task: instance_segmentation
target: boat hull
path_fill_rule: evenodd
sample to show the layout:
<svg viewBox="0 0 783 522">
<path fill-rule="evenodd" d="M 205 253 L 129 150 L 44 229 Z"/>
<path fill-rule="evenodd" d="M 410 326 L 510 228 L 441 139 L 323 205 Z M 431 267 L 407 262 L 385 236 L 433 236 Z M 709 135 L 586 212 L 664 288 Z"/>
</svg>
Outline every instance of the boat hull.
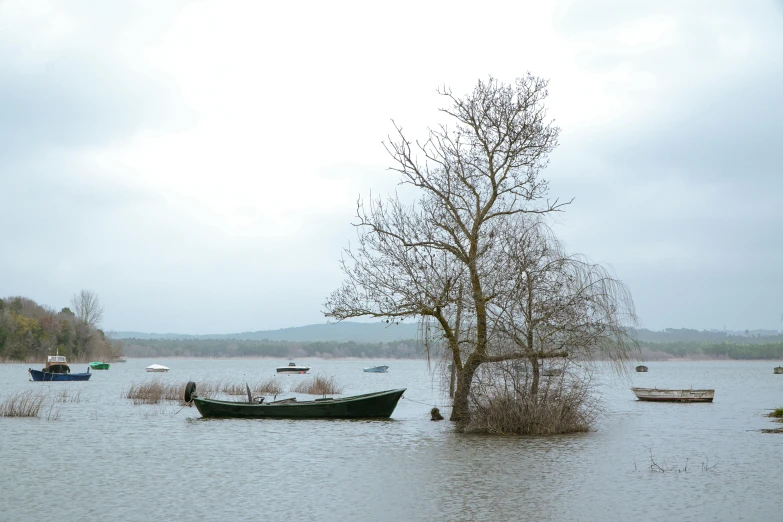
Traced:
<svg viewBox="0 0 783 522">
<path fill-rule="evenodd" d="M 783 367 L 779 366 L 777 367 L 775 367 L 773 371 L 774 371 L 774 374 L 783 374 Z"/>
<path fill-rule="evenodd" d="M 659 402 L 713 402 L 714 398 L 714 389 L 667 389 L 631 388 L 638 400 L 642 401 Z"/>
<path fill-rule="evenodd" d="M 110 364 L 108 363 L 96 362 L 93 362 L 89 363 L 90 368 L 94 370 L 109 370 Z"/>
<path fill-rule="evenodd" d="M 237 402 L 221 401 L 198 397 L 193 398 L 196 407 L 204 418 L 247 418 L 252 419 L 273 418 L 302 419 L 348 419 L 371 418 L 389 418 L 394 410 L 405 389 L 398 389 L 336 399 L 320 399 L 298 402 L 281 401 L 264 404 L 258 404 L 247 402 Z"/>
<path fill-rule="evenodd" d="M 45 372 L 38 370 L 28 369 L 29 372 L 33 381 L 85 381 L 89 380 L 92 374 L 90 372 L 80 373 L 65 373 L 67 374 Z"/>
<path fill-rule="evenodd" d="M 386 373 L 389 367 L 385 365 L 381 365 L 383 366 L 378 366 L 374 367 L 364 368 L 363 371 L 369 373 Z"/>
<path fill-rule="evenodd" d="M 281 367 L 276 369 L 277 373 L 282 374 L 305 374 L 309 371 L 310 367 Z"/>
<path fill-rule="evenodd" d="M 635 371 L 638 372 L 648 372 L 648 367 L 643 365 L 639 365 L 641 366 L 636 366 Z"/>
</svg>

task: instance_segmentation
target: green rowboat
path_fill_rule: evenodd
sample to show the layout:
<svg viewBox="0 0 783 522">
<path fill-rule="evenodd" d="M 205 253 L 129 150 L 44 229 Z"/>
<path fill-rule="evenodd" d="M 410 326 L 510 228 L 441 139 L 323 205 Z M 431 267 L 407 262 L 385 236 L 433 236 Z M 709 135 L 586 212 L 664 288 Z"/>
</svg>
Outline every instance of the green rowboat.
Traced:
<svg viewBox="0 0 783 522">
<path fill-rule="evenodd" d="M 108 370 L 110 366 L 110 364 L 109 363 L 101 362 L 90 362 L 89 365 L 91 369 L 98 370 Z"/>
<path fill-rule="evenodd" d="M 195 383 L 188 383 L 185 394 L 185 402 L 193 402 L 203 418 L 244 418 L 331 419 L 380 418 L 389 418 L 394 410 L 405 389 L 390 390 L 341 398 L 326 398 L 304 401 L 289 399 L 265 403 L 261 397 L 254 400 L 249 396 L 250 402 L 232 402 L 205 398 L 195 395 Z"/>
</svg>

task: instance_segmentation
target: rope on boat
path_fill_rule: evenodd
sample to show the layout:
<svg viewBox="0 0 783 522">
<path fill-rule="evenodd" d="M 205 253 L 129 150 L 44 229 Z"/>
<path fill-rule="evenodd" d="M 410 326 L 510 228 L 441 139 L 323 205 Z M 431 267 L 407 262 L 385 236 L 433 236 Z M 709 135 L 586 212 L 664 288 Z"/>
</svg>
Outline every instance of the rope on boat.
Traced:
<svg viewBox="0 0 783 522">
<path fill-rule="evenodd" d="M 438 407 L 437 405 L 424 402 L 413 399 L 407 398 L 403 394 L 402 399 L 418 403 L 429 407 L 429 406 L 434 407 Z M 445 406 L 441 406 L 439 407 L 444 407 Z"/>
</svg>

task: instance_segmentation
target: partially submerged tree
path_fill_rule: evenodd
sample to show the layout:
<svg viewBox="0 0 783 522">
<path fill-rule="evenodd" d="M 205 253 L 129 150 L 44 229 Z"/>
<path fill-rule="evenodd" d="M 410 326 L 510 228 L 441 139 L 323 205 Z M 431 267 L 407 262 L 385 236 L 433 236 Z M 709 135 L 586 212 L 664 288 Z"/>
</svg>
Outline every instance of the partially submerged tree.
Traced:
<svg viewBox="0 0 783 522">
<path fill-rule="evenodd" d="M 91 327 L 96 328 L 101 322 L 103 314 L 103 306 L 101 305 L 97 294 L 88 290 L 81 290 L 80 293 L 74 295 L 71 300 L 72 313 L 79 319 Z"/>
<path fill-rule="evenodd" d="M 471 94 L 459 99 L 446 88 L 438 90 L 452 105 L 440 110 L 454 122 L 454 128 L 443 125 L 430 130 L 426 142 L 412 142 L 405 136 L 401 127 L 395 124 L 397 138 L 385 144 L 403 183 L 418 188 L 421 195 L 416 205 L 406 205 L 397 197 L 358 203 L 359 249 L 347 251 L 343 264 L 346 280 L 342 288 L 333 293 L 326 303 L 326 316 L 342 319 L 361 316 L 381 317 L 391 321 L 412 317 L 431 317 L 438 324 L 440 334 L 446 339 L 458 376 L 451 419 L 457 421 L 468 415 L 468 396 L 475 371 L 489 356 L 488 306 L 496 299 L 490 255 L 495 232 L 511 216 L 522 213 L 543 214 L 560 210 L 565 203 L 545 200 L 548 184 L 539 175 L 556 144 L 559 130 L 546 116 L 547 81 L 529 74 L 509 86 L 492 78 L 479 82 Z"/>
<path fill-rule="evenodd" d="M 632 298 L 626 286 L 601 265 L 593 263 L 584 256 L 566 253 L 562 245 L 549 228 L 540 220 L 518 216 L 507 221 L 507 226 L 498 237 L 498 274 L 502 279 L 501 298 L 495 300 L 489 311 L 495 330 L 494 350 L 486 362 L 522 359 L 531 367 L 530 393 L 534 399 L 537 394 L 542 361 L 554 359 L 577 360 L 587 363 L 598 360 L 610 361 L 620 370 L 639 349 L 632 335 L 637 322 Z"/>
</svg>

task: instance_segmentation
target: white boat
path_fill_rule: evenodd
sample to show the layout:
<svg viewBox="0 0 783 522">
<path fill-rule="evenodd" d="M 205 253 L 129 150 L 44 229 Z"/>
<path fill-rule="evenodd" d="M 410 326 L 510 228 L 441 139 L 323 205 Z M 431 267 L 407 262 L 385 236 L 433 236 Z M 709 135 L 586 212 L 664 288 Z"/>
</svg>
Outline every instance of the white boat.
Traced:
<svg viewBox="0 0 783 522">
<path fill-rule="evenodd" d="M 146 366 L 146 371 L 149 372 L 167 372 L 171 369 L 167 367 L 162 365 L 157 364 L 153 364 L 147 367 Z"/>
<path fill-rule="evenodd" d="M 642 401 L 675 402 L 713 402 L 714 396 L 714 389 L 669 389 L 647 388 L 638 388 L 632 387 L 631 389 L 638 399 Z"/>
<path fill-rule="evenodd" d="M 373 373 L 386 373 L 389 367 L 390 366 L 384 365 L 378 365 L 380 366 L 368 367 L 363 369 L 364 372 Z"/>
<path fill-rule="evenodd" d="M 276 369 L 277 373 L 288 374 L 306 374 L 310 369 L 310 367 L 304 366 L 299 366 L 294 363 L 295 362 L 291 362 L 287 365 L 289 366 L 279 367 Z"/>
</svg>

